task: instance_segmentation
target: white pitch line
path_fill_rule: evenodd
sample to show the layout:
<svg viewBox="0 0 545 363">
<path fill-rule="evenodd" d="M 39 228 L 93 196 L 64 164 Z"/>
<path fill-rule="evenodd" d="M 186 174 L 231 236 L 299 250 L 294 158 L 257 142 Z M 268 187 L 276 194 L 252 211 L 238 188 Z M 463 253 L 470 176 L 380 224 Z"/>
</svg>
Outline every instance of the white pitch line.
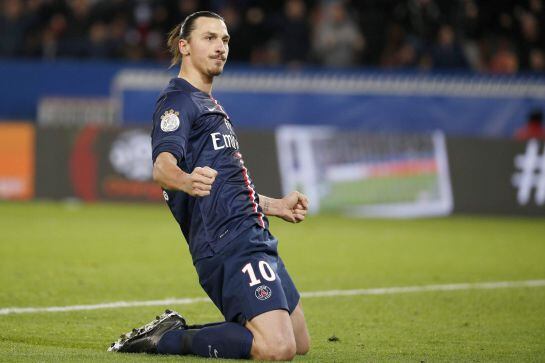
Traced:
<svg viewBox="0 0 545 363">
<path fill-rule="evenodd" d="M 523 281 L 514 281 L 471 283 L 445 284 L 413 286 L 346 290 L 332 290 L 324 291 L 304 292 L 300 293 L 303 298 L 331 297 L 344 296 L 380 295 L 423 292 L 446 291 L 473 290 L 499 289 L 506 288 L 545 287 L 545 280 L 525 280 Z M 210 302 L 210 299 L 206 297 L 200 297 L 196 298 L 172 298 L 161 300 L 135 301 L 123 301 L 90 305 L 53 306 L 51 307 L 18 307 L 4 308 L 0 309 L 0 315 L 20 314 L 27 313 L 58 312 L 78 311 L 104 309 L 129 307 L 150 306 L 183 305 L 206 302 Z"/>
</svg>

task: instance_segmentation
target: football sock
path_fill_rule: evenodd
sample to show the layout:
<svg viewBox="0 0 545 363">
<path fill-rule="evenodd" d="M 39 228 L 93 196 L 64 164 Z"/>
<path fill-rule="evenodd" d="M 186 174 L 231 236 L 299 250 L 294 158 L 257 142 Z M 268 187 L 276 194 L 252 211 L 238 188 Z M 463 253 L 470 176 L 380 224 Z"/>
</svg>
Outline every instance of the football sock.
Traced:
<svg viewBox="0 0 545 363">
<path fill-rule="evenodd" d="M 212 323 L 200 324 L 188 325 L 188 329 L 201 329 L 207 327 L 220 325 L 225 323 L 225 321 L 221 321 L 223 322 L 216 322 Z"/>
<path fill-rule="evenodd" d="M 181 355 L 192 354 L 204 357 L 239 359 L 249 359 L 253 340 L 253 335 L 249 330 L 239 324 L 228 322 L 210 324 L 200 329 L 185 329 L 173 330 L 165 333 L 158 343 L 157 349 L 159 354 L 177 354 Z"/>
</svg>

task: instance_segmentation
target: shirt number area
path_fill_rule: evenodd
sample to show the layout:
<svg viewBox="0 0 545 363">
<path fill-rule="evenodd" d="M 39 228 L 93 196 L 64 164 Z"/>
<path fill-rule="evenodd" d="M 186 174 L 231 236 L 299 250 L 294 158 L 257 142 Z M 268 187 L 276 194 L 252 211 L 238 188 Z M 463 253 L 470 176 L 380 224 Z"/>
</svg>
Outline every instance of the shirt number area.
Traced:
<svg viewBox="0 0 545 363">
<path fill-rule="evenodd" d="M 276 276 L 273 270 L 269 264 L 265 261 L 259 261 L 258 266 L 261 277 L 265 280 L 270 282 L 276 280 Z M 250 280 L 249 285 L 251 287 L 261 283 L 261 280 L 257 278 L 257 277 L 251 263 L 248 263 L 242 268 L 241 272 L 244 274 L 248 274 Z"/>
</svg>

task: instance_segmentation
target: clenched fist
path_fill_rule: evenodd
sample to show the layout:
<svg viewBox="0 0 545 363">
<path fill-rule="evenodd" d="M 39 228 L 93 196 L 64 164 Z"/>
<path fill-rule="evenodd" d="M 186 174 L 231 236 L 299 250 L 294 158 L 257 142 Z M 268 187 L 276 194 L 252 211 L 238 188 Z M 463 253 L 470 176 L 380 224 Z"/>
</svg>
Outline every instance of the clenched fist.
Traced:
<svg viewBox="0 0 545 363">
<path fill-rule="evenodd" d="M 297 191 L 293 191 L 280 200 L 282 207 L 280 210 L 279 217 L 289 222 L 298 223 L 304 221 L 306 215 L 308 211 L 308 204 L 309 202 L 307 196 Z"/>
<path fill-rule="evenodd" d="M 210 195 L 211 189 L 217 175 L 217 171 L 207 166 L 203 167 L 196 167 L 191 174 L 188 174 L 186 179 L 184 185 L 183 191 L 192 196 L 202 197 Z"/>
</svg>

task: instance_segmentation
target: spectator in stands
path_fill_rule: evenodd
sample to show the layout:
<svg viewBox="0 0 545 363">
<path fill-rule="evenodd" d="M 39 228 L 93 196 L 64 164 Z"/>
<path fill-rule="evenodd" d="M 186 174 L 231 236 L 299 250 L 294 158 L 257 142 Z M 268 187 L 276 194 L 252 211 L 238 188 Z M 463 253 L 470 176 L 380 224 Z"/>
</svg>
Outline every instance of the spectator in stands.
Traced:
<svg viewBox="0 0 545 363">
<path fill-rule="evenodd" d="M 419 65 L 421 61 L 420 52 L 421 45 L 416 38 L 407 36 L 403 28 L 398 24 L 392 24 L 388 29 L 386 37 L 385 47 L 381 56 L 380 65 L 385 68 L 413 68 Z"/>
<path fill-rule="evenodd" d="M 93 20 L 90 13 L 90 4 L 89 0 L 74 0 L 69 2 L 64 16 L 66 20 L 66 28 L 63 39 L 59 41 L 59 55 L 73 57 L 83 57 L 87 56 L 98 57 L 108 57 L 109 53 L 101 52 L 96 54 L 93 51 L 89 52 L 89 45 L 94 46 L 93 38 L 97 38 L 97 29 L 90 28 Z M 91 44 L 88 43 L 91 39 Z"/>
<path fill-rule="evenodd" d="M 513 48 L 512 44 L 506 39 L 500 39 L 499 43 L 489 62 L 489 71 L 494 74 L 513 74 L 517 72 L 519 68 L 519 62 L 518 57 Z"/>
<path fill-rule="evenodd" d="M 111 57 L 116 58 L 121 58 L 125 57 L 127 52 L 126 47 L 126 36 L 128 29 L 128 20 L 126 15 L 121 15 L 115 17 L 109 25 L 109 34 L 112 51 Z"/>
<path fill-rule="evenodd" d="M 306 62 L 310 48 L 309 44 L 310 40 L 310 32 L 309 25 L 307 21 L 306 4 L 301 0 L 288 0 L 284 7 L 284 12 L 281 23 L 278 30 L 281 34 L 280 39 L 282 47 L 282 61 L 289 65 L 296 66 Z"/>
<path fill-rule="evenodd" d="M 432 49 L 432 60 L 434 68 L 447 69 L 454 69 L 467 68 L 468 64 L 462 49 L 460 45 L 455 38 L 454 32 L 451 26 L 445 24 L 440 27 L 437 36 L 437 40 Z"/>
<path fill-rule="evenodd" d="M 533 51 L 539 51 L 539 49 L 544 43 L 539 24 L 535 16 L 528 12 L 524 11 L 519 15 L 520 27 L 520 33 L 518 41 L 520 56 L 521 67 L 525 69 L 531 69 L 532 67 L 531 60 Z"/>
<path fill-rule="evenodd" d="M 405 4 L 402 4 L 399 10 L 405 12 L 404 23 L 409 34 L 419 38 L 426 43 L 431 43 L 435 37 L 435 33 L 440 23 L 441 12 L 440 8 L 435 0 L 406 0 Z"/>
<path fill-rule="evenodd" d="M 295 0 L 273 1 L 221 0 L 1 0 L 0 5 L 0 57 L 40 57 L 51 59 L 66 57 L 124 58 L 133 60 L 152 59 L 161 61 L 168 59 L 168 51 L 162 46 L 167 30 L 174 26 L 178 19 L 200 9 L 214 8 L 224 15 L 230 30 L 234 34 L 232 48 L 237 61 L 266 65 L 275 64 L 300 65 L 312 60 L 322 65 L 342 67 L 366 64 L 390 68 L 414 69 L 471 67 L 474 71 L 512 74 L 521 71 L 545 72 L 545 11 L 544 0 L 509 1 L 445 0 L 377 0 L 362 1 L 336 0 Z"/>
<path fill-rule="evenodd" d="M 67 27 L 67 23 L 65 15 L 61 12 L 55 12 L 51 17 L 47 23 L 44 30 L 41 33 L 41 46 L 40 53 L 43 58 L 49 59 L 53 59 L 57 58 L 60 52 L 61 44 L 61 40 L 65 32 Z"/>
<path fill-rule="evenodd" d="M 479 38 L 482 32 L 482 26 L 479 20 L 479 8 L 474 0 L 464 0 L 462 7 L 458 13 L 458 17 L 454 19 L 456 29 L 456 33 L 459 39 L 463 40 L 461 44 L 466 59 L 472 70 L 479 71 L 483 71 L 485 68 L 482 57 L 481 51 L 479 47 Z"/>
<path fill-rule="evenodd" d="M 365 45 L 365 40 L 356 24 L 347 14 L 347 10 L 342 2 L 338 1 L 334 1 L 324 5 L 314 32 L 313 51 L 319 63 L 328 66 L 342 67 L 353 66 L 358 63 L 358 57 L 364 49 Z"/>
<path fill-rule="evenodd" d="M 96 22 L 91 25 L 89 31 L 88 46 L 87 51 L 88 57 L 93 58 L 109 58 L 113 54 L 113 50 L 111 42 L 109 40 L 109 29 L 107 25 L 101 22 Z"/>
<path fill-rule="evenodd" d="M 23 3 L 21 0 L 6 0 L 1 4 L 0 23 L 0 56 L 18 56 L 22 55 L 24 38 L 25 33 L 28 23 L 25 17 Z"/>
<path fill-rule="evenodd" d="M 242 29 L 244 45 L 249 47 L 249 63 L 256 65 L 268 65 L 278 63 L 280 59 L 280 50 L 277 43 L 273 37 L 274 30 L 266 15 L 263 7 L 259 5 L 255 4 L 246 9 L 244 16 L 244 20 Z"/>
<path fill-rule="evenodd" d="M 245 34 L 242 28 L 242 22 L 241 15 L 238 9 L 231 4 L 228 4 L 221 8 L 219 13 L 223 16 L 231 37 L 230 44 L 229 42 L 230 53 L 229 57 L 231 62 L 242 62 L 249 59 L 249 48 L 245 42 L 248 34 Z"/>
<path fill-rule="evenodd" d="M 388 10 L 391 5 L 386 1 L 360 1 L 351 3 L 354 13 L 358 15 L 358 24 L 361 28 L 362 34 L 365 34 L 365 47 L 362 59 L 362 64 L 371 65 L 378 65 L 380 61 L 386 43 L 385 41 L 388 28 L 388 24 L 391 18 Z M 312 13 L 312 8 L 308 10 Z"/>
<path fill-rule="evenodd" d="M 529 115 L 526 124 L 517 130 L 515 134 L 515 138 L 520 141 L 524 141 L 528 140 L 533 139 L 545 140 L 545 129 L 543 123 L 543 112 L 539 109 L 534 109 Z"/>
<path fill-rule="evenodd" d="M 534 72 L 540 73 L 544 73 L 545 71 L 545 53 L 540 49 L 532 49 L 530 52 L 530 70 Z"/>
</svg>

